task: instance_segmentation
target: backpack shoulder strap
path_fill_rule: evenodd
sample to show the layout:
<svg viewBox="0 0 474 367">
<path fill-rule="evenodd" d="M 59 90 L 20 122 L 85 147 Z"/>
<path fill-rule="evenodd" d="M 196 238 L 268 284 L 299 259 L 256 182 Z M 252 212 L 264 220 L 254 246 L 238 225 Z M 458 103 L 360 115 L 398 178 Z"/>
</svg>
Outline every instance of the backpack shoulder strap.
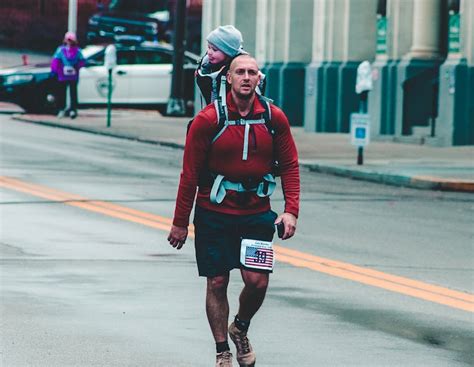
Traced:
<svg viewBox="0 0 474 367">
<path fill-rule="evenodd" d="M 217 121 L 218 125 L 222 127 L 227 119 L 226 107 L 227 106 L 223 105 L 222 100 L 219 96 L 214 102 L 214 104 L 216 111 L 217 117 Z"/>
<path fill-rule="evenodd" d="M 270 103 L 271 105 L 271 100 L 270 100 L 264 96 L 257 94 L 257 96 L 261 104 L 264 106 L 265 110 L 263 113 L 263 118 L 265 122 L 265 125 L 272 136 L 273 137 L 275 133 L 275 129 L 272 127 L 271 122 L 271 110 Z"/>
<path fill-rule="evenodd" d="M 223 133 L 227 126 L 227 117 L 226 108 L 222 103 L 221 97 L 219 96 L 214 102 L 215 110 L 216 108 L 217 120 L 217 124 L 218 126 L 216 135 L 213 137 L 212 142 L 213 143 L 216 141 L 219 136 Z"/>
</svg>

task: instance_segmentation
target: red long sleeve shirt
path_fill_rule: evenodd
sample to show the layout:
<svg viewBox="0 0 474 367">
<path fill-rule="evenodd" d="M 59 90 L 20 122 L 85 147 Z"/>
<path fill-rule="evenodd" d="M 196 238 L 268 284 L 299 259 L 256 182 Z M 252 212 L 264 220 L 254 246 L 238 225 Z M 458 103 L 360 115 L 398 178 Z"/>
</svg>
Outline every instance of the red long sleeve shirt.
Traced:
<svg viewBox="0 0 474 367">
<path fill-rule="evenodd" d="M 200 174 L 208 168 L 211 172 L 225 176 L 229 180 L 235 182 L 243 182 L 247 179 L 252 178 L 260 181 L 263 176 L 271 172 L 275 153 L 281 172 L 281 180 L 285 201 L 285 212 L 298 216 L 300 184 L 297 150 L 290 129 L 289 122 L 285 115 L 278 107 L 271 105 L 271 125 L 276 132 L 273 138 L 264 124 L 250 125 L 247 160 L 242 159 L 244 141 L 245 125 L 228 126 L 222 135 L 213 143 L 212 142 L 218 131 L 218 118 L 213 103 L 201 111 L 195 118 L 189 130 L 186 140 L 183 161 L 183 168 L 181 174 L 176 203 L 173 224 L 182 227 L 188 226 L 189 218 L 193 205 L 199 181 Z M 270 201 L 268 197 L 262 198 L 253 193 L 245 203 L 238 199 L 238 193 L 228 190 L 225 198 L 221 204 L 211 204 L 210 197 L 211 186 L 200 184 L 196 201 L 196 205 L 206 209 L 221 213 L 246 215 L 264 212 L 270 209 Z M 229 120 L 236 120 L 241 118 L 252 119 L 260 119 L 265 109 L 256 97 L 249 116 L 240 116 L 229 92 L 227 96 L 227 101 Z"/>
</svg>

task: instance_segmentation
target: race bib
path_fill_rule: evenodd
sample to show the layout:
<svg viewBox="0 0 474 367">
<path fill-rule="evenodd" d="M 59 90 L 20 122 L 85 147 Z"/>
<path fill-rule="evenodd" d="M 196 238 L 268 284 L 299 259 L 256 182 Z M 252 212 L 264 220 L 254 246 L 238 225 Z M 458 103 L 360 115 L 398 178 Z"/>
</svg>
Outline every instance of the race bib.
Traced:
<svg viewBox="0 0 474 367">
<path fill-rule="evenodd" d="M 273 270 L 274 262 L 274 254 L 272 246 L 272 242 L 263 241 L 250 239 L 242 239 L 241 245 L 240 262 L 244 267 L 249 268 L 264 270 Z"/>
<path fill-rule="evenodd" d="M 63 69 L 63 74 L 68 76 L 75 75 L 76 73 L 76 69 L 74 67 L 70 66 L 64 66 Z"/>
</svg>

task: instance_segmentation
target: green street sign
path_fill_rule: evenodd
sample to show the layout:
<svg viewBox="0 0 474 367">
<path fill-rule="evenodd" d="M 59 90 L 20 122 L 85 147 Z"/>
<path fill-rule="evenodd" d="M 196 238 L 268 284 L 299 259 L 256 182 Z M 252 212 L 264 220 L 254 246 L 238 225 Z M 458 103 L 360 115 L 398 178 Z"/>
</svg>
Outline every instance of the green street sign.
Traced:
<svg viewBox="0 0 474 367">
<path fill-rule="evenodd" d="M 458 13 L 450 12 L 449 19 L 449 53 L 459 53 L 460 51 L 460 14 Z"/>
<path fill-rule="evenodd" d="M 385 17 L 379 16 L 377 20 L 377 34 L 376 41 L 377 39 L 376 48 L 376 53 L 379 54 L 386 54 L 387 52 L 387 18 Z"/>
</svg>

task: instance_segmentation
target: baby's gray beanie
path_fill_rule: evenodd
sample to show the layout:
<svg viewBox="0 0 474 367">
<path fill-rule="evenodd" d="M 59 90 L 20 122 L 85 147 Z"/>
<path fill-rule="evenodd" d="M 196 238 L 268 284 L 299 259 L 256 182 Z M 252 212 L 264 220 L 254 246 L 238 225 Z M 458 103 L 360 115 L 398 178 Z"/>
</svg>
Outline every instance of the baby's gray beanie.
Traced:
<svg viewBox="0 0 474 367">
<path fill-rule="evenodd" d="M 243 41 L 241 32 L 232 25 L 226 25 L 224 26 L 220 26 L 211 32 L 207 37 L 207 41 L 213 45 L 221 51 L 230 57 L 234 57 L 242 53 L 242 43 Z"/>
</svg>

